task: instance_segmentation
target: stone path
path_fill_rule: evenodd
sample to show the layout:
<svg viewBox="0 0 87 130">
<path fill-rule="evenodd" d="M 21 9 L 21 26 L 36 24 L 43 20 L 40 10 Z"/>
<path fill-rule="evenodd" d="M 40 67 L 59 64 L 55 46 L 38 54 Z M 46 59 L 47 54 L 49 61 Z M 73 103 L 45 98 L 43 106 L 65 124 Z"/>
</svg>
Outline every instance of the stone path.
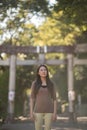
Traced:
<svg viewBox="0 0 87 130">
<path fill-rule="evenodd" d="M 57 121 L 52 124 L 52 129 L 50 130 L 87 130 L 87 117 L 81 117 L 77 118 L 77 123 L 71 123 L 69 122 L 67 117 L 58 117 Z M 0 130 L 35 130 L 34 127 L 34 123 L 29 120 L 28 119 L 24 120 L 22 118 L 18 121 L 16 121 L 12 123 L 6 123 L 2 125 Z M 43 128 L 44 130 L 44 125 Z"/>
</svg>

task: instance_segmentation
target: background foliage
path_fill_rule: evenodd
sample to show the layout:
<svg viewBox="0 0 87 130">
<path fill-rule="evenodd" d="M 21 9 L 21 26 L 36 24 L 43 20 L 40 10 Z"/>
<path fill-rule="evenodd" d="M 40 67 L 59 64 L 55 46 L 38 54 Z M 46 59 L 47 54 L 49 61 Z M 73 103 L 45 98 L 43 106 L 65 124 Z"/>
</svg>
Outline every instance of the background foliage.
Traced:
<svg viewBox="0 0 87 130">
<path fill-rule="evenodd" d="M 0 44 L 24 45 L 42 46 L 46 45 L 50 46 L 55 45 L 71 45 L 87 43 L 87 1 L 85 0 L 57 0 L 53 3 L 49 0 L 42 0 L 44 1 L 38 0 L 0 0 Z M 36 66 L 27 66 L 29 67 L 18 66 L 17 68 L 16 83 L 16 95 L 15 100 L 16 108 L 16 115 L 21 114 L 23 114 L 23 109 L 20 108 L 21 107 L 23 108 L 23 103 L 25 99 L 24 95 L 24 91 L 29 88 L 32 81 L 35 78 Z M 62 101 L 66 101 L 67 103 L 67 71 L 66 66 L 60 66 L 62 65 L 58 66 L 49 66 L 50 74 L 50 75 L 54 81 L 57 87 L 57 91 L 59 92 L 59 96 Z M 83 65 L 85 66 L 75 66 L 74 69 L 74 84 L 75 90 L 77 95 L 81 94 L 83 104 L 84 103 L 86 103 L 87 99 L 86 91 L 87 89 L 87 65 Z M 0 103 L 1 109 L 3 106 L 6 110 L 7 105 L 7 101 L 8 87 L 9 76 L 8 67 L 0 67 L 0 99 Z M 59 54 L 47 54 L 46 57 L 48 59 L 66 59 L 66 55 L 65 54 L 61 54 L 57 53 Z M 18 54 L 17 57 L 23 60 L 26 59 L 35 59 L 39 56 L 31 55 L 26 55 L 28 56 Z M 81 59 L 87 58 L 87 54 L 75 54 L 75 57 L 77 57 Z M 2 54 L 0 54 L 0 58 L 4 60 L 5 59 L 9 57 L 8 55 L 2 56 Z M 36 20 L 37 22 L 38 23 L 34 24 Z M 36 19 L 33 18 L 36 17 Z"/>
</svg>

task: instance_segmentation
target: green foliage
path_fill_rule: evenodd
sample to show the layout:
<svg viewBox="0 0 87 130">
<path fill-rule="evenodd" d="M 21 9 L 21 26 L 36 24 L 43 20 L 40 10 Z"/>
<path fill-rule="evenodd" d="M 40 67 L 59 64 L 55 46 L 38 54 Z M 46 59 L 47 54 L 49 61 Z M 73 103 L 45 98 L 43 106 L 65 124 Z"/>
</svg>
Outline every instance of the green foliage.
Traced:
<svg viewBox="0 0 87 130">
<path fill-rule="evenodd" d="M 7 103 L 8 99 L 8 68 L 5 68 L 5 69 L 3 72 L 0 68 L 0 117 L 2 118 L 6 117 L 7 112 L 8 102 Z"/>
<path fill-rule="evenodd" d="M 68 88 L 67 83 L 67 70 L 64 68 L 60 69 L 62 68 L 58 68 L 56 72 L 53 77 L 53 81 L 54 81 L 59 95 L 59 99 L 63 102 L 67 102 L 68 100 L 68 96 L 67 98 L 68 93 L 67 95 L 68 91 L 68 90 L 67 86 Z"/>
<path fill-rule="evenodd" d="M 74 79 L 75 77 L 74 81 L 74 85 L 76 93 L 76 95 L 81 94 L 82 98 L 82 102 L 85 103 L 86 103 L 87 99 L 87 93 L 86 95 L 87 91 L 86 93 L 87 87 L 87 66 L 75 66 L 74 71 Z"/>
<path fill-rule="evenodd" d="M 26 100 L 25 94 L 25 90 L 30 88 L 31 86 L 32 81 L 34 80 L 36 76 L 35 77 L 36 68 L 35 70 L 36 66 L 19 66 L 17 67 L 16 80 L 16 88 L 15 103 L 15 115 L 19 116 L 17 115 L 23 115 L 23 111 L 24 107 L 23 109 L 24 105 L 24 101 Z"/>
<path fill-rule="evenodd" d="M 87 30 L 87 16 L 87 9 L 86 7 L 87 5 L 85 0 L 81 1 L 81 0 L 74 1 L 76 0 L 70 0 L 68 1 L 64 0 L 56 2 L 56 4 L 52 5 L 55 8 L 50 9 L 51 5 L 49 5 L 49 1 L 43 0 L 44 1 L 36 0 L 21 0 L 19 1 L 15 0 L 14 2 L 11 0 L 4 0 L 6 1 L 1 1 L 2 5 L 1 3 L 1 22 L 3 22 L 7 17 L 8 19 L 5 27 L 0 29 L 1 35 L 3 37 L 5 31 L 5 33 L 8 31 L 10 35 L 10 39 L 8 36 L 5 40 L 11 44 L 22 45 L 26 44 L 31 45 L 31 44 L 40 45 L 57 45 L 61 44 L 64 45 L 74 44 L 77 36 L 81 36 L 82 33 Z M 30 25 L 30 20 L 33 15 L 42 16 L 43 16 L 47 18 L 44 24 L 42 24 L 42 26 L 37 29 L 31 24 Z M 46 13 L 49 12 L 50 10 L 51 15 L 48 15 L 46 16 Z M 6 2 L 8 6 L 4 6 L 6 5 Z M 81 6 L 82 8 L 79 7 Z"/>
<path fill-rule="evenodd" d="M 77 33 L 79 33 L 78 37 L 77 34 L 74 38 L 74 40 L 76 40 L 75 44 L 76 42 L 81 43 L 85 42 L 86 44 L 87 40 L 87 36 L 85 35 L 87 32 L 87 1 L 85 0 L 67 0 L 69 1 L 65 0 L 58 0 L 58 1 L 54 8 L 54 11 L 57 13 L 61 11 L 62 11 L 63 14 L 61 18 L 63 19 L 60 19 L 62 23 L 62 20 L 65 21 L 66 25 L 67 23 L 67 27 L 71 24 L 75 26 L 75 28 L 79 28 L 80 32 L 81 33 L 77 32 Z"/>
<path fill-rule="evenodd" d="M 55 5 L 55 11 L 61 10 L 65 13 L 64 14 L 68 20 L 69 22 L 77 24 L 78 26 L 87 25 L 87 1 L 85 0 L 67 0 L 69 1 L 65 0 L 60 1 L 62 0 L 58 0 L 58 4 Z"/>
<path fill-rule="evenodd" d="M 44 23 L 38 28 L 38 32 L 34 33 L 34 42 L 36 46 L 38 44 L 43 46 L 46 45 L 71 45 L 75 43 L 75 37 L 80 35 L 80 31 L 78 27 L 72 24 L 67 23 L 64 19 L 66 18 L 64 17 L 62 12 L 58 12 L 60 13 L 53 13 L 52 17 L 50 18 L 48 17 Z"/>
<path fill-rule="evenodd" d="M 11 10 L 11 8 L 7 10 L 5 18 L 3 12 L 2 15 L 0 19 L 1 24 L 2 23 L 4 22 L 5 26 L 1 26 L 0 28 L 1 36 L 1 40 L 2 44 L 4 42 L 15 45 L 32 45 L 33 43 L 33 36 L 32 34 L 35 30 L 36 32 L 35 27 L 35 26 L 31 24 L 31 23 L 27 21 L 29 19 L 28 15 L 28 11 L 26 10 L 17 9 L 17 10 L 13 8 Z M 5 40 L 3 40 L 4 38 L 4 34 L 5 36 Z M 4 20 L 5 20 L 7 21 L 5 23 Z M 9 19 L 7 20 L 5 19 Z M 29 23 L 26 23 L 27 22 Z"/>
<path fill-rule="evenodd" d="M 13 0 L 15 1 L 11 0 L 1 0 L 0 2 L 1 4 L 0 5 L 1 9 L 6 8 L 6 9 L 13 8 L 18 8 L 19 7 L 23 10 L 28 10 L 33 13 L 34 11 L 34 13 L 37 12 L 42 12 L 44 14 L 51 12 L 50 11 L 48 7 L 49 2 L 48 4 L 47 0 L 42 0 L 44 1 L 38 0 Z"/>
</svg>

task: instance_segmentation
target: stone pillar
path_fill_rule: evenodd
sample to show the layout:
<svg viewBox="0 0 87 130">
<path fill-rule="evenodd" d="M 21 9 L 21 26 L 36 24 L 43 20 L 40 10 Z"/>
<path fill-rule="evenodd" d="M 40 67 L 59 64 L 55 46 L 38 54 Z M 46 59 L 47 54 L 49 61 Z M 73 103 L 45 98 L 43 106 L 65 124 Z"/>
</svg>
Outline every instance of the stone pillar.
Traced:
<svg viewBox="0 0 87 130">
<path fill-rule="evenodd" d="M 37 55 L 39 55 L 38 60 L 38 64 L 45 64 L 45 53 L 47 53 L 47 46 L 43 46 L 45 47 L 38 47 L 40 48 L 36 50 L 40 50 L 36 52 L 40 53 Z"/>
<path fill-rule="evenodd" d="M 75 122 L 76 121 L 75 110 L 75 97 L 74 84 L 73 70 L 73 54 L 68 54 L 67 56 L 68 64 L 67 68 L 68 74 L 68 94 L 69 108 L 69 121 L 71 122 Z"/>
<path fill-rule="evenodd" d="M 11 55 L 10 60 L 9 74 L 9 85 L 8 98 L 8 121 L 12 121 L 13 120 L 14 112 L 14 107 L 15 93 L 15 87 L 16 73 L 16 56 L 15 55 Z"/>
<path fill-rule="evenodd" d="M 41 53 L 39 55 L 39 59 L 38 64 L 45 64 L 45 54 Z"/>
</svg>

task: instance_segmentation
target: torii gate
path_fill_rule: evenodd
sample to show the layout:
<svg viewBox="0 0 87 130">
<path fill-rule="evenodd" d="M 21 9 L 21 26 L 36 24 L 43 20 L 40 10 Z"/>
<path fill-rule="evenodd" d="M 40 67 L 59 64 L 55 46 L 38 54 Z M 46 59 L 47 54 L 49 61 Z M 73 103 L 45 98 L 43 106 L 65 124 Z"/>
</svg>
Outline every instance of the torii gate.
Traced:
<svg viewBox="0 0 87 130">
<path fill-rule="evenodd" d="M 9 66 L 9 84 L 8 101 L 8 113 L 10 118 L 13 118 L 14 112 L 14 107 L 15 91 L 15 85 L 16 69 L 16 65 L 33 65 L 44 64 L 44 63 L 48 65 L 55 65 L 66 64 L 67 62 L 68 67 L 67 71 L 68 81 L 68 90 L 69 106 L 69 112 L 70 114 L 69 119 L 72 120 L 74 119 L 74 115 L 73 100 L 74 97 L 73 96 L 74 87 L 73 74 L 73 66 L 77 64 L 87 64 L 87 59 L 81 60 L 74 58 L 74 53 L 82 53 L 87 52 L 87 44 L 79 44 L 81 45 L 71 46 L 42 46 L 44 47 L 36 46 L 38 47 L 30 46 L 19 46 L 5 45 L 1 45 L 0 48 L 0 53 L 5 53 L 10 54 L 10 58 L 4 61 L 0 59 L 0 65 L 7 66 Z M 19 53 L 23 53 L 27 54 L 31 53 L 34 54 L 38 53 L 38 56 L 39 58 L 35 60 L 26 60 L 22 61 L 17 59 L 16 54 Z M 45 53 L 66 53 L 67 55 L 67 61 L 66 59 L 62 60 L 57 59 L 47 60 L 45 58 Z"/>
</svg>

